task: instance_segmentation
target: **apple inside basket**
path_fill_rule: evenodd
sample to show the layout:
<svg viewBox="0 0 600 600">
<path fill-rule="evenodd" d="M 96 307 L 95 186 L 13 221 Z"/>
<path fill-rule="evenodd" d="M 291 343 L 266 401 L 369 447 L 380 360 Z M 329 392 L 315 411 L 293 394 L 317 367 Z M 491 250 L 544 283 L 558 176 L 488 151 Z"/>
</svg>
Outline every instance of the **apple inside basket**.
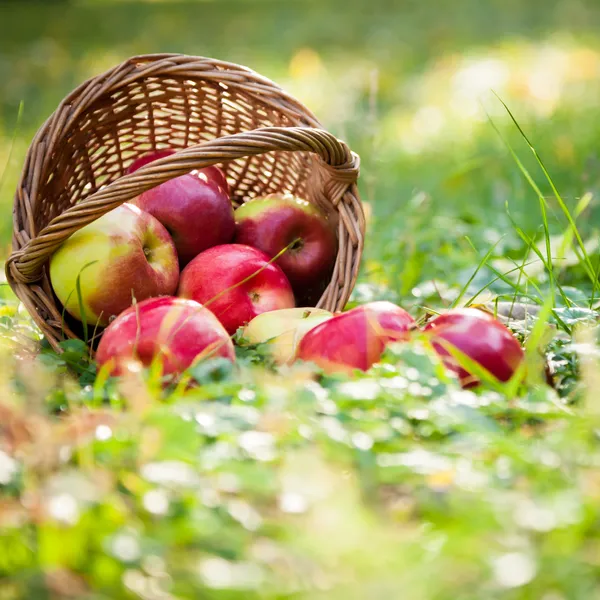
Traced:
<svg viewBox="0 0 600 600">
<path fill-rule="evenodd" d="M 313 114 L 273 83 L 244 67 L 210 59 L 177 55 L 138 56 L 86 82 L 69 95 L 41 128 L 29 149 L 15 202 L 13 252 L 7 263 L 7 279 L 52 345 L 59 350 L 61 339 L 79 337 L 95 348 L 107 324 L 134 303 L 161 296 L 177 296 L 209 304 L 229 334 L 264 310 L 316 305 L 331 312 L 342 309 L 348 299 L 357 275 L 364 239 L 364 217 L 357 191 L 358 159 L 345 144 L 323 129 Z"/>
</svg>

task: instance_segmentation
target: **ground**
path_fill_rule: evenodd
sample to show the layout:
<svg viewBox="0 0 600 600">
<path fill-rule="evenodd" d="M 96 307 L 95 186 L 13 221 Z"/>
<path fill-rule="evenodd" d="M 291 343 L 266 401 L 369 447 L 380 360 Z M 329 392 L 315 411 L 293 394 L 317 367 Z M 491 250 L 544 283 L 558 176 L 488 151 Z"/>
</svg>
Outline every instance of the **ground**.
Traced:
<svg viewBox="0 0 600 600">
<path fill-rule="evenodd" d="M 595 2 L 403 2 L 225 2 L 218 3 L 24 2 L 0 6 L 0 165 L 0 238 L 8 254 L 12 196 L 27 147 L 36 129 L 76 84 L 133 54 L 172 51 L 217 57 L 247 65 L 285 86 L 361 156 L 360 191 L 369 216 L 364 262 L 351 302 L 391 298 L 419 317 L 457 304 L 480 303 L 503 315 L 527 303 L 538 307 L 508 321 L 527 348 L 529 373 L 522 385 L 486 383 L 476 391 L 463 391 L 419 340 L 389 349 L 381 363 L 364 375 L 322 378 L 303 365 L 281 375 L 267 368 L 259 350 L 241 351 L 236 369 L 220 362 L 200 365 L 191 374 L 201 387 L 164 391 L 152 373 L 133 373 L 121 383 L 98 378 L 82 344 L 67 341 L 60 358 L 48 348 L 6 286 L 2 287 L 0 386 L 0 598 L 234 598 L 587 599 L 597 596 L 600 584 L 598 346 L 596 328 L 600 164 L 597 149 L 600 101 L 600 6 Z"/>
</svg>

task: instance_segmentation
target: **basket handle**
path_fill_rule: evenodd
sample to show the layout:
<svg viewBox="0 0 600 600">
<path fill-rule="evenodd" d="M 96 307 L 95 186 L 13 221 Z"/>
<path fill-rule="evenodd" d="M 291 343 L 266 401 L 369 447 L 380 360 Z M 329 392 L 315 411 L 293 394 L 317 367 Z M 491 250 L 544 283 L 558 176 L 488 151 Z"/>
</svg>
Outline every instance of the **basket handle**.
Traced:
<svg viewBox="0 0 600 600">
<path fill-rule="evenodd" d="M 325 130 L 305 127 L 265 127 L 246 132 L 225 136 L 183 149 L 172 155 L 154 161 L 127 175 L 121 177 L 57 216 L 21 249 L 13 252 L 7 260 L 6 269 L 15 281 L 26 284 L 41 280 L 44 264 L 59 246 L 75 232 L 125 202 L 134 198 L 143 192 L 169 180 L 194 170 L 243 157 L 258 155 L 274 151 L 303 151 L 315 153 L 323 160 L 321 164 L 330 174 L 327 195 L 336 203 L 349 187 L 358 179 L 359 159 L 346 144 Z"/>
</svg>

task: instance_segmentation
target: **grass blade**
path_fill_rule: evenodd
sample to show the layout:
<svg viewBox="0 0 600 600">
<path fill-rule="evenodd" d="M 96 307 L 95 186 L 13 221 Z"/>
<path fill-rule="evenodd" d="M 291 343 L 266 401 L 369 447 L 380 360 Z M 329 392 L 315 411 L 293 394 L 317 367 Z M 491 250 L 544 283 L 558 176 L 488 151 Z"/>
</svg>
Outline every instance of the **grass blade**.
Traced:
<svg viewBox="0 0 600 600">
<path fill-rule="evenodd" d="M 460 291 L 457 297 L 451 304 L 451 309 L 457 306 L 467 292 L 469 286 L 483 266 L 487 264 L 487 262 L 493 253 L 498 244 L 502 238 L 500 238 L 487 252 L 479 262 L 470 278 L 465 284 Z M 465 236 L 471 246 L 474 248 L 474 246 L 470 239 L 466 236 Z"/>
<path fill-rule="evenodd" d="M 516 153 L 511 145 L 508 141 L 502 134 L 490 115 L 486 112 L 489 121 L 499 137 L 508 149 L 513 159 L 532 188 L 537 193 L 541 213 L 544 231 L 549 280 L 551 293 L 554 301 L 554 297 L 555 279 L 553 270 L 552 255 L 550 240 L 550 233 L 547 215 L 547 201 L 531 175 Z"/>
<path fill-rule="evenodd" d="M 521 135 L 529 147 L 549 184 L 557 201 L 571 228 L 572 233 L 575 238 L 584 258 L 584 266 L 592 282 L 594 293 L 599 281 L 595 277 L 595 271 L 573 217 L 563 200 L 554 182 L 537 151 L 506 104 L 495 91 L 494 94 L 501 103 Z M 516 157 L 512 148 L 508 145 L 509 149 L 513 155 L 531 185 L 541 199 L 543 198 L 540 194 L 539 189 L 520 161 Z M 543 199 L 543 205 L 547 204 L 545 199 Z M 548 256 L 549 263 L 552 259 Z M 499 132 L 494 124 L 494 128 Z"/>
</svg>

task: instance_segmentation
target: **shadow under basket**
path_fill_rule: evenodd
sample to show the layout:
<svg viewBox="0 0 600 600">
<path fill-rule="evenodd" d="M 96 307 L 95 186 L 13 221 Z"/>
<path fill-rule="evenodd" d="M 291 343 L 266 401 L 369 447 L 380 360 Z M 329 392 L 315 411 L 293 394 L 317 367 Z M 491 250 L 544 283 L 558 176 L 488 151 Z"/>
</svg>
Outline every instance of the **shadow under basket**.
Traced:
<svg viewBox="0 0 600 600">
<path fill-rule="evenodd" d="M 48 275 L 48 262 L 52 254 L 70 235 L 117 206 L 170 179 L 210 165 L 220 165 L 227 177 L 234 206 L 265 194 L 291 192 L 317 205 L 327 214 L 338 235 L 338 253 L 330 282 L 316 305 L 331 311 L 341 310 L 347 302 L 357 277 L 365 235 L 365 219 L 356 184 L 360 159 L 342 142 L 326 131 L 310 111 L 274 83 L 243 66 L 212 59 L 174 54 L 135 56 L 103 74 L 86 81 L 65 98 L 35 136 L 28 151 L 16 193 L 13 214 L 13 250 L 6 264 L 7 281 L 56 351 L 62 339 L 83 337 L 81 324 L 63 316 L 63 308 L 53 292 Z M 151 163 L 130 174 L 124 175 L 129 165 L 142 154 L 165 148 L 177 149 L 176 153 Z M 89 343 L 94 346 L 101 332 Z"/>
</svg>

